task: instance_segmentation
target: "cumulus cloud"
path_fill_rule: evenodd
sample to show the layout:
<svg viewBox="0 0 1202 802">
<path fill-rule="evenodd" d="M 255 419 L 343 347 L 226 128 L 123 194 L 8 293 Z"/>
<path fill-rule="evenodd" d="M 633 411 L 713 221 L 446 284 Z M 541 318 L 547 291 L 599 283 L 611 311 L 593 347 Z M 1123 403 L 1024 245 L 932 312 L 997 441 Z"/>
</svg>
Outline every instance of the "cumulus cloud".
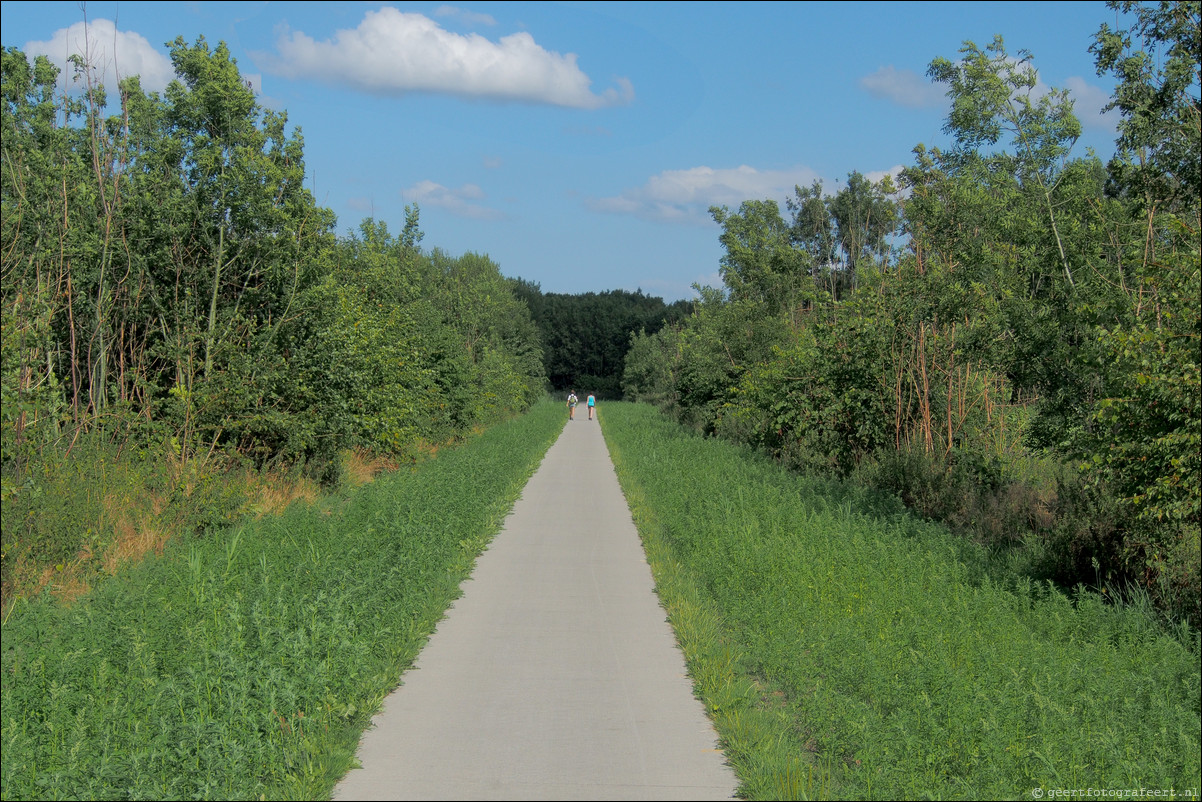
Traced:
<svg viewBox="0 0 1202 802">
<path fill-rule="evenodd" d="M 576 54 L 561 54 L 541 48 L 528 33 L 520 32 L 492 41 L 477 34 L 461 35 L 449 32 L 424 15 L 387 7 L 367 13 L 357 29 L 340 29 L 331 40 L 319 41 L 284 26 L 277 40 L 278 56 L 259 56 L 276 72 L 287 77 L 314 78 L 379 95 L 400 95 L 412 92 L 447 93 L 465 97 L 545 104 L 587 109 L 630 103 L 635 93 L 629 80 L 617 78 L 614 86 L 598 94 L 591 89 L 591 79 L 578 67 Z"/>
<path fill-rule="evenodd" d="M 898 69 L 891 65 L 880 68 L 875 72 L 860 79 L 860 86 L 873 96 L 891 101 L 905 107 L 918 109 L 927 108 L 937 108 L 946 105 L 945 87 L 935 84 L 922 75 L 910 70 Z"/>
<path fill-rule="evenodd" d="M 680 170 L 665 171 L 651 177 L 643 186 L 627 190 L 618 196 L 593 199 L 586 202 L 588 208 L 600 212 L 631 215 L 652 220 L 695 223 L 709 222 L 708 208 L 715 205 L 737 206 L 746 200 L 776 199 L 780 203 L 793 194 L 795 186 L 812 184 L 819 176 L 810 168 L 800 167 L 783 170 L 760 170 L 744 165 L 736 168 L 714 168 L 703 166 Z"/>
<path fill-rule="evenodd" d="M 506 219 L 504 213 L 478 203 L 486 198 L 485 193 L 477 184 L 465 184 L 457 189 L 452 189 L 427 179 L 401 192 L 405 202 L 445 209 L 455 216 L 471 219 L 492 221 Z"/>
<path fill-rule="evenodd" d="M 82 56 L 95 70 L 98 80 L 114 92 L 119 80 L 134 75 L 140 75 L 143 90 L 162 92 L 175 76 L 170 59 L 137 33 L 118 31 L 114 22 L 104 19 L 97 19 L 89 23 L 79 22 L 56 31 L 49 41 L 28 41 L 23 48 L 28 56 L 45 55 L 62 70 L 60 78 L 70 89 L 74 84 L 74 69 L 67 60 L 74 55 Z"/>
<path fill-rule="evenodd" d="M 1104 113 L 1102 110 L 1112 99 L 1109 93 L 1099 87 L 1088 84 L 1085 80 L 1079 77 L 1070 77 L 1065 82 L 1065 88 L 1068 89 L 1074 102 L 1074 112 L 1082 124 L 1083 128 L 1116 133 L 1120 114 L 1116 108 Z"/>
</svg>

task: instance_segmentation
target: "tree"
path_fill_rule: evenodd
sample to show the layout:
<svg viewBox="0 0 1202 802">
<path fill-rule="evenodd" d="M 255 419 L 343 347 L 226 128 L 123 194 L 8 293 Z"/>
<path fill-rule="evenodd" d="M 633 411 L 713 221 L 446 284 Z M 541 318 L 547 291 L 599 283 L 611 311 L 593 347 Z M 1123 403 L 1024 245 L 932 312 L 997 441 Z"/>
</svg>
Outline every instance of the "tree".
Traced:
<svg viewBox="0 0 1202 802">
<path fill-rule="evenodd" d="M 1072 102 L 1066 90 L 1052 89 L 1040 96 L 1035 95 L 1038 79 L 1028 51 L 1020 50 L 1016 59 L 1007 55 L 1002 38 L 998 35 L 983 51 L 971 42 L 964 43 L 959 63 L 940 57 L 931 62 L 927 74 L 935 81 L 946 84 L 953 105 L 943 132 L 955 137 L 957 154 L 967 161 L 980 159 L 980 148 L 996 146 L 1004 135 L 1009 135 L 1013 153 L 992 156 L 993 165 L 1013 175 L 1038 198 L 1058 251 L 1060 265 L 1070 286 L 1075 283 L 1056 215 L 1056 192 L 1062 165 L 1081 133 L 1080 124 L 1072 111 Z"/>
<path fill-rule="evenodd" d="M 1202 520 L 1202 420 L 1200 376 L 1202 372 L 1202 221 L 1200 127 L 1200 6 L 1199 2 L 1111 3 L 1110 7 L 1134 20 L 1128 31 L 1101 26 L 1092 48 L 1100 74 L 1111 70 L 1119 80 L 1111 107 L 1120 110 L 1118 151 L 1110 163 L 1111 191 L 1126 203 L 1129 225 L 1119 229 L 1117 256 L 1133 266 L 1122 273 L 1119 319 L 1099 327 L 1093 364 L 1102 384 L 1088 420 L 1074 438 L 1075 455 L 1084 461 L 1084 475 L 1098 493 L 1120 504 L 1124 567 L 1148 589 L 1160 605 L 1197 624 L 1202 620 L 1199 531 Z"/>
<path fill-rule="evenodd" d="M 43 56 L 32 63 L 16 48 L 4 48 L 0 60 L 2 106 L 0 110 L 0 235 L 2 326 L 0 382 L 3 398 L 0 411 L 0 466 L 5 469 L 6 488 L 10 465 L 18 474 L 26 461 L 45 442 L 57 437 L 64 390 L 70 393 L 71 367 L 61 348 L 65 338 L 59 336 L 71 326 L 66 296 L 67 272 L 61 246 L 65 241 L 61 223 L 68 207 L 67 187 L 73 186 L 87 173 L 72 153 L 70 137 L 55 122 L 60 107 L 54 93 L 59 71 Z M 75 114 L 78 104 L 64 104 L 64 117 Z"/>
<path fill-rule="evenodd" d="M 182 182 L 170 205 L 162 209 L 163 228 L 173 232 L 170 248 L 172 274 L 159 274 L 154 285 L 171 299 L 160 304 L 171 310 L 172 353 L 178 378 L 173 395 L 176 420 L 193 415 L 209 440 L 220 442 L 229 420 L 239 420 L 240 447 L 249 448 L 255 436 L 242 417 L 254 417 L 271 385 L 267 378 L 287 368 L 282 326 L 300 311 L 297 301 L 302 291 L 320 282 L 327 252 L 332 245 L 333 213 L 318 207 L 304 185 L 303 141 L 299 130 L 288 131 L 286 114 L 261 109 L 223 42 L 212 50 L 202 36 L 191 46 L 179 37 L 171 45 L 171 56 L 178 78 L 166 89 L 161 150 L 168 162 L 155 169 Z M 141 177 L 157 181 L 150 171 Z"/>
<path fill-rule="evenodd" d="M 1107 4 L 1122 15 L 1135 15 L 1130 29 L 1114 29 L 1103 23 L 1091 48 L 1099 75 L 1112 71 L 1119 82 L 1113 99 L 1106 109 L 1118 109 L 1123 116 L 1119 124 L 1118 151 L 1109 166 L 1118 190 L 1137 198 L 1145 214 L 1158 209 L 1197 216 L 1202 190 L 1202 100 L 1199 95 L 1202 78 L 1202 2 L 1180 2 L 1138 3 L 1133 0 L 1112 0 Z"/>
<path fill-rule="evenodd" d="M 543 294 L 536 284 L 519 280 L 514 290 L 531 310 L 543 342 L 547 377 L 552 387 L 557 390 L 588 388 L 601 398 L 621 398 L 624 366 L 634 333 L 642 330 L 653 334 L 686 313 L 687 303 L 666 306 L 662 299 L 635 292 L 620 290 L 572 295 L 551 293 Z"/>
<path fill-rule="evenodd" d="M 836 262 L 838 245 L 828 199 L 824 194 L 821 182 L 815 181 L 809 188 L 795 187 L 794 197 L 786 200 L 786 206 L 792 214 L 791 241 L 809 256 L 813 277 L 821 269 L 828 269 Z"/>
<path fill-rule="evenodd" d="M 471 367 L 468 390 L 472 395 L 470 402 L 481 423 L 489 423 L 499 416 L 524 408 L 544 391 L 543 351 L 537 327 L 527 307 L 514 293 L 514 282 L 501 274 L 499 266 L 486 256 L 470 253 L 454 258 L 437 248 L 427 256 L 422 293 L 442 315 L 444 325 L 456 335 Z"/>
<path fill-rule="evenodd" d="M 830 214 L 835 223 L 838 244 L 843 252 L 847 271 L 854 278 L 857 265 L 865 257 L 874 257 L 883 262 L 887 259 L 888 239 L 894 232 L 898 223 L 897 208 L 889 196 L 894 192 L 891 177 L 885 176 L 880 183 L 874 183 L 854 170 L 848 177 L 848 183 L 829 202 Z"/>
<path fill-rule="evenodd" d="M 710 215 L 722 229 L 719 239 L 726 251 L 720 261 L 720 272 L 732 300 L 763 304 L 775 313 L 782 310 L 797 297 L 812 294 L 813 281 L 810 277 L 807 255 L 792 245 L 793 233 L 781 216 L 778 204 L 772 200 L 746 200 L 735 213 L 724 207 L 710 207 Z"/>
</svg>

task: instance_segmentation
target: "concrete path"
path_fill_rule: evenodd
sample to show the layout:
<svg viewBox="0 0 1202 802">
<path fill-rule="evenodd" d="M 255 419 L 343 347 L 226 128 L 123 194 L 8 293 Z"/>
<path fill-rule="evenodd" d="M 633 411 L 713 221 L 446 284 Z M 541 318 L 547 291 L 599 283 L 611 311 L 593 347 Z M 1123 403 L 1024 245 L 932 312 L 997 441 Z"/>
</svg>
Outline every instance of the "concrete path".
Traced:
<svg viewBox="0 0 1202 802">
<path fill-rule="evenodd" d="M 548 453 L 450 611 L 362 739 L 358 754 L 363 768 L 352 770 L 335 789 L 335 800 L 704 800 L 733 798 L 738 782 L 717 747 L 716 735 L 686 675 L 684 661 L 654 591 L 651 574 L 599 428 L 581 407 Z"/>
</svg>

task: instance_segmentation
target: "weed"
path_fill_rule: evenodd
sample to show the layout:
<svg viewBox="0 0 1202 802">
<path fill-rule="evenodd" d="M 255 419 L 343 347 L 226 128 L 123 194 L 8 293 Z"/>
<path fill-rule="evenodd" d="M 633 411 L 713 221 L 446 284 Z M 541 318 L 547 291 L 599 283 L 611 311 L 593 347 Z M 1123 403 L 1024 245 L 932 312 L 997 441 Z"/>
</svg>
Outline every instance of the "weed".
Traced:
<svg viewBox="0 0 1202 802">
<path fill-rule="evenodd" d="M 904 511 L 900 504 L 850 486 L 798 476 L 744 450 L 687 432 L 644 405 L 609 404 L 603 429 L 695 682 L 749 798 L 1010 798 L 1028 796 L 1033 788 L 1199 788 L 1201 727 L 1198 635 L 1187 629 L 1168 630 L 1143 607 L 1116 605 L 1083 588 L 1069 594 L 1045 582 L 1005 578 L 987 551 Z M 753 681 L 763 690 L 743 692 Z"/>
<path fill-rule="evenodd" d="M 501 424 L 416 466 L 315 504 L 289 504 L 280 514 L 240 519 L 238 526 L 213 527 L 207 537 L 176 540 L 92 589 L 87 598 L 67 607 L 44 595 L 9 607 L 3 623 L 3 767 L 0 796 L 5 799 L 64 798 L 322 798 L 350 766 L 362 730 L 433 631 L 469 571 L 563 424 L 558 407 L 544 403 L 520 419 Z"/>
</svg>

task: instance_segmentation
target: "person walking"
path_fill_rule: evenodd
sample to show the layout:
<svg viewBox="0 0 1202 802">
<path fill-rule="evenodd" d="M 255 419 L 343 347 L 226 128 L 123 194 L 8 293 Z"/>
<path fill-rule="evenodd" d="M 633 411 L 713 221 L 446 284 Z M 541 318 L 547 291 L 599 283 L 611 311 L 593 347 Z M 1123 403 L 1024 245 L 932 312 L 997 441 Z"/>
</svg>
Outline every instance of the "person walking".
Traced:
<svg viewBox="0 0 1202 802">
<path fill-rule="evenodd" d="M 590 393 L 587 398 L 587 404 L 589 417 L 587 418 L 591 421 L 593 419 L 593 415 L 596 404 L 595 397 L 594 395 Z"/>
<path fill-rule="evenodd" d="M 578 399 L 573 390 L 570 390 L 567 399 L 567 405 L 569 412 L 569 420 L 574 420 L 574 409 L 578 402 Z"/>
</svg>

